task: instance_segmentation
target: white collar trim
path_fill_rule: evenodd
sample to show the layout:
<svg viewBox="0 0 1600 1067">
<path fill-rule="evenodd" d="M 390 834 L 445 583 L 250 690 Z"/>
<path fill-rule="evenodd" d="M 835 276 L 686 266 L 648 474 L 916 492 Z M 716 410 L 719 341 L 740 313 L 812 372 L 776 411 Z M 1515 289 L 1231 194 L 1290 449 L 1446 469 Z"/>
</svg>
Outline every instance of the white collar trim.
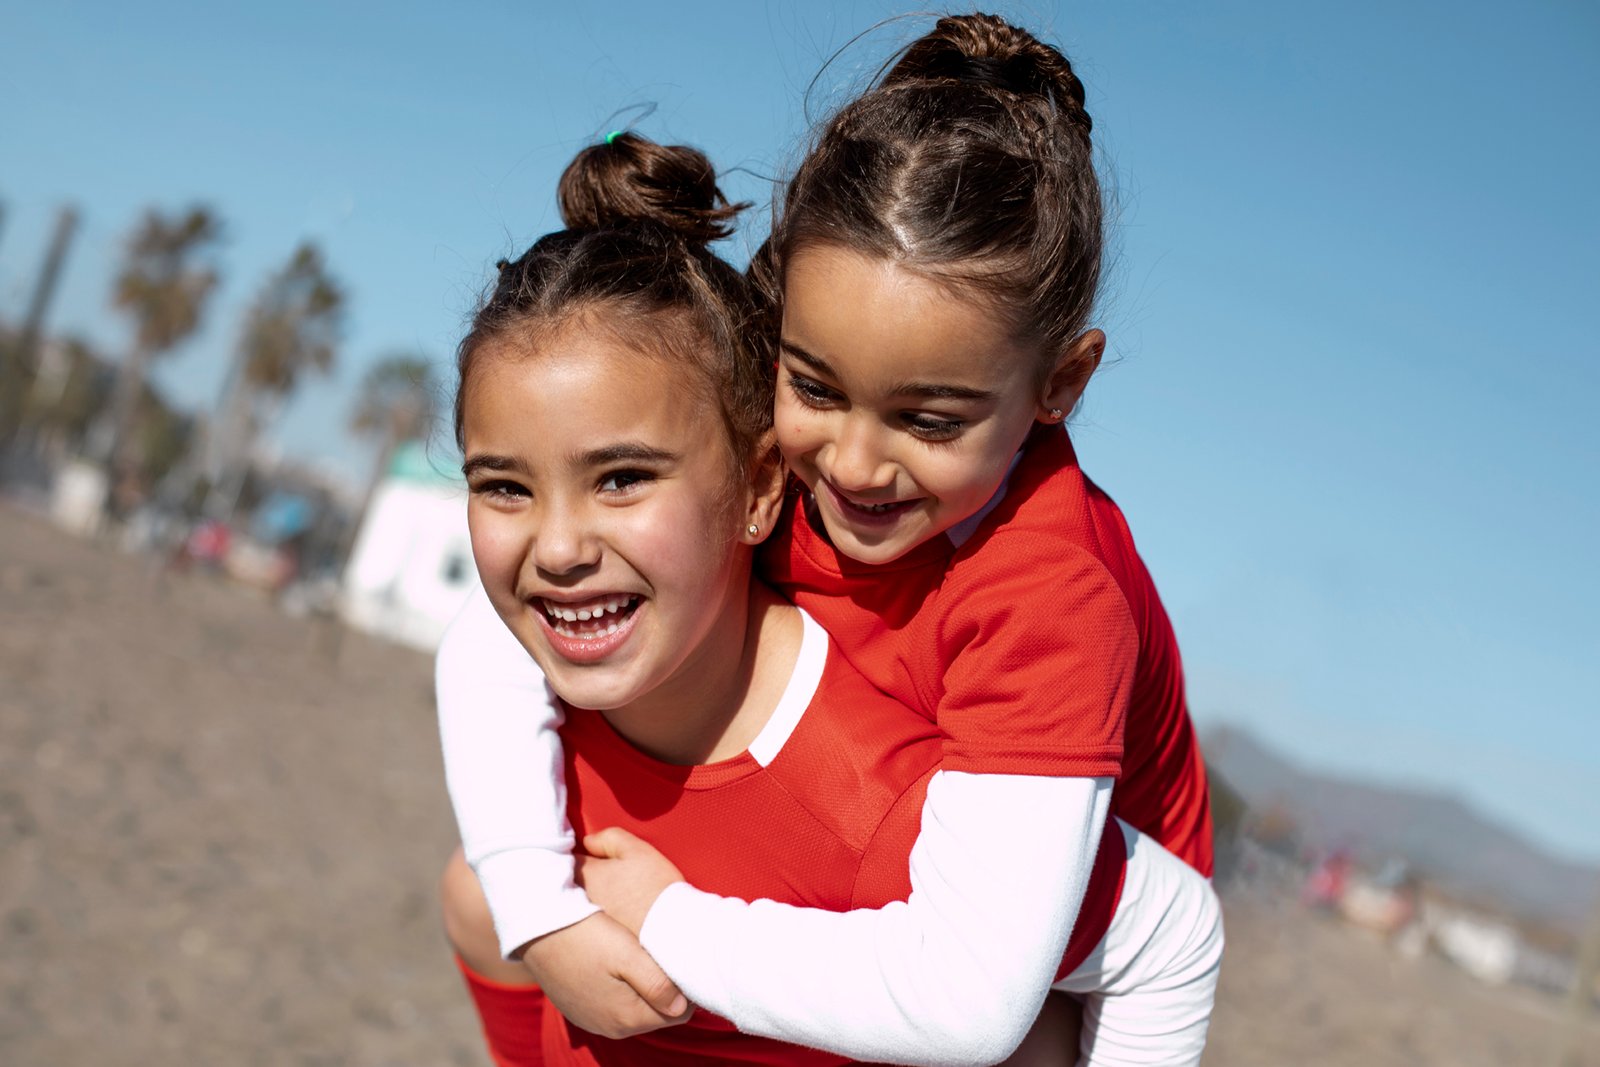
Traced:
<svg viewBox="0 0 1600 1067">
<path fill-rule="evenodd" d="M 758 735 L 748 747 L 748 752 L 763 767 L 769 765 L 786 743 L 815 697 L 825 668 L 829 641 L 828 633 L 804 610 L 800 610 L 803 628 L 801 646 L 790 678 L 776 708 Z"/>
</svg>

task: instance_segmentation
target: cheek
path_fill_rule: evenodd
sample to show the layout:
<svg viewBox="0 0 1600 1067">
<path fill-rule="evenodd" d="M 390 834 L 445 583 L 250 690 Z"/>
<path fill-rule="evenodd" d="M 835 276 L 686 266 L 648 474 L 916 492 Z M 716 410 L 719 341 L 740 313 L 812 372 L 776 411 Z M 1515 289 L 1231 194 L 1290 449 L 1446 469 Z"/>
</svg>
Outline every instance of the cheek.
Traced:
<svg viewBox="0 0 1600 1067">
<path fill-rule="evenodd" d="M 1001 459 L 987 454 L 977 454 L 969 456 L 947 454 L 927 456 L 917 479 L 924 489 L 939 496 L 951 505 L 975 510 L 988 500 L 1004 478 L 1010 456 Z"/>
<path fill-rule="evenodd" d="M 677 590 L 684 604 L 699 606 L 721 602 L 723 590 L 719 586 L 729 572 L 729 563 L 736 548 L 737 517 L 731 507 L 705 499 L 676 499 L 647 515 L 639 513 L 626 534 L 618 534 L 619 548 L 625 538 L 627 547 L 623 549 L 636 569 L 642 572 L 658 591 Z"/>
<path fill-rule="evenodd" d="M 518 525 L 511 517 L 483 507 L 469 505 L 468 516 L 469 534 L 475 562 L 481 579 L 492 594 L 497 586 L 513 585 L 520 569 L 525 547 Z"/>
<path fill-rule="evenodd" d="M 817 450 L 827 439 L 826 421 L 824 416 L 805 407 L 797 401 L 791 399 L 780 399 L 775 407 L 774 429 L 779 449 L 791 467 L 806 468 L 808 454 Z"/>
</svg>

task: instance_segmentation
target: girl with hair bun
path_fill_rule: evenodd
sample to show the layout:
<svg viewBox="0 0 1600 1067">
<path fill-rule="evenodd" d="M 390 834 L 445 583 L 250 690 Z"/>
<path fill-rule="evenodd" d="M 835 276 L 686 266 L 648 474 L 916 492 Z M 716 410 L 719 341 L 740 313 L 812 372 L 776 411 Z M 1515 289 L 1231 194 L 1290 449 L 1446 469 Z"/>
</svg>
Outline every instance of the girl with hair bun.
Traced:
<svg viewBox="0 0 1600 1067">
<path fill-rule="evenodd" d="M 489 602 L 567 711 L 559 735 L 570 819 L 579 830 L 625 827 L 658 840 L 699 883 L 725 893 L 835 910 L 886 905 L 910 892 L 905 866 L 926 784 L 941 756 L 937 733 L 927 719 L 873 688 L 831 645 L 820 625 L 751 574 L 755 548 L 770 532 L 781 508 L 785 475 L 771 435 L 771 358 L 752 322 L 761 312 L 743 276 L 707 250 L 738 209 L 722 199 L 703 155 L 626 135 L 577 157 L 560 184 L 564 228 L 506 264 L 459 349 L 455 425 L 469 491 L 469 522 L 474 555 Z M 579 1029 L 545 1003 L 582 1014 L 584 1003 L 538 944 L 531 950 L 547 990 L 532 987 L 528 970 L 500 959 L 491 928 L 447 910 L 448 927 L 497 1064 L 778 1063 L 831 1067 L 845 1058 L 742 1033 L 708 1013 L 619 1042 Z M 601 914 L 579 922 L 587 955 L 577 969 L 641 982 L 635 937 Z M 447 874 L 447 898 L 476 893 L 464 864 Z M 672 990 L 659 1021 L 688 1012 Z M 454 734 L 446 724 L 446 749 L 482 725 Z"/>
<path fill-rule="evenodd" d="M 1203 1047 L 1222 946 L 1220 913 L 1210 886 L 1210 820 L 1204 772 L 1187 709 L 1174 634 L 1118 508 L 1081 471 L 1062 425 L 1098 364 L 1106 339 L 1091 323 L 1102 256 L 1102 207 L 1082 86 L 1064 55 L 995 16 L 942 18 L 875 86 L 828 122 L 789 185 L 770 239 L 752 268 L 778 324 L 775 436 L 800 483 L 761 554 L 760 573 L 833 633 L 845 658 L 873 684 L 938 725 L 941 765 L 927 783 L 906 901 L 841 914 L 725 895 L 622 831 L 589 838 L 583 892 L 573 885 L 555 798 L 512 787 L 518 759 L 555 764 L 553 736 L 536 721 L 538 674 L 493 651 L 495 621 L 471 605 L 440 650 L 439 701 L 448 768 L 465 846 L 495 916 L 502 952 L 583 943 L 595 902 L 633 932 L 689 998 L 747 1031 L 874 1061 L 992 1064 L 1018 1047 L 1051 989 L 1084 998 L 1080 1063 L 1195 1064 Z M 454 724 L 476 717 L 500 724 L 498 748 L 454 744 Z M 632 956 L 626 984 L 670 1014 L 651 966 Z M 595 1017 L 621 1033 L 663 1020 L 605 1007 Z"/>
</svg>

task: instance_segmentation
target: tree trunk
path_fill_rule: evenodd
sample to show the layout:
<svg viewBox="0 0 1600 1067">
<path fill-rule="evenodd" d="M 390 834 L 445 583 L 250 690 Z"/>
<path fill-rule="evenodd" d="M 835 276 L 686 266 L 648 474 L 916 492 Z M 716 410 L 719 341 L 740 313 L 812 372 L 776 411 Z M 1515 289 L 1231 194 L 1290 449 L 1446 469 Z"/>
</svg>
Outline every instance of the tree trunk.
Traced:
<svg viewBox="0 0 1600 1067">
<path fill-rule="evenodd" d="M 153 353 L 147 347 L 140 345 L 131 351 L 121 367 L 105 421 L 105 428 L 97 431 L 96 452 L 95 458 L 104 462 L 115 473 L 136 461 L 134 437 L 139 403 Z"/>
</svg>

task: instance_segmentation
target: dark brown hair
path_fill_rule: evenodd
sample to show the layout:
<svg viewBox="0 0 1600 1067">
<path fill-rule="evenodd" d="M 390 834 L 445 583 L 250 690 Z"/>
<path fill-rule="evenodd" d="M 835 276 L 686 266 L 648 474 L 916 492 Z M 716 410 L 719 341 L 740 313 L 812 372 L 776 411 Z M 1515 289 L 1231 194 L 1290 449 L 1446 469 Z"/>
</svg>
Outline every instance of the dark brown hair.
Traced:
<svg viewBox="0 0 1600 1067">
<path fill-rule="evenodd" d="M 976 14 L 940 19 L 934 29 L 910 45 L 876 85 L 844 108 L 824 127 L 789 185 L 770 241 L 753 270 L 776 301 L 785 263 L 808 246 L 835 245 L 893 261 L 928 277 L 986 296 L 1010 321 L 1018 338 L 1042 344 L 1049 360 L 1086 329 L 1098 289 L 1102 252 L 1102 193 L 1092 164 L 1091 121 L 1084 107 L 1084 87 L 1061 52 L 994 15 Z"/>
<path fill-rule="evenodd" d="M 709 242 L 728 235 L 742 205 L 730 204 L 718 187 L 710 160 L 693 148 L 661 145 L 625 132 L 580 151 L 561 177 L 557 197 L 565 229 L 544 236 L 514 261 L 500 261 L 498 279 L 484 299 L 458 349 L 454 427 L 458 445 L 464 445 L 464 406 L 474 361 L 487 343 L 515 334 L 536 349 L 538 341 L 582 316 L 638 345 L 688 363 L 720 405 L 736 457 L 749 460 L 754 443 L 771 426 L 773 375 L 770 324 L 743 275 L 707 249 Z"/>
</svg>

